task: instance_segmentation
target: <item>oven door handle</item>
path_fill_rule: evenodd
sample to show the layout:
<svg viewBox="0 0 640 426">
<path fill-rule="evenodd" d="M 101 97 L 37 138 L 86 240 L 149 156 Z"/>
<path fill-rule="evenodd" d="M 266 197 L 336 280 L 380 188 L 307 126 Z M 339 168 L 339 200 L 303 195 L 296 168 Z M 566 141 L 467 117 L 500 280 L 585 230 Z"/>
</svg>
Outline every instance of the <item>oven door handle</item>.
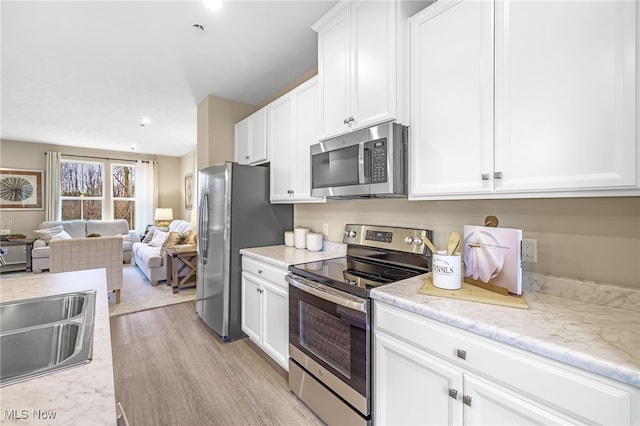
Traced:
<svg viewBox="0 0 640 426">
<path fill-rule="evenodd" d="M 347 308 L 366 313 L 367 311 L 367 300 L 331 288 L 300 277 L 289 274 L 285 277 L 287 282 L 297 288 L 307 293 L 325 300 Z"/>
</svg>

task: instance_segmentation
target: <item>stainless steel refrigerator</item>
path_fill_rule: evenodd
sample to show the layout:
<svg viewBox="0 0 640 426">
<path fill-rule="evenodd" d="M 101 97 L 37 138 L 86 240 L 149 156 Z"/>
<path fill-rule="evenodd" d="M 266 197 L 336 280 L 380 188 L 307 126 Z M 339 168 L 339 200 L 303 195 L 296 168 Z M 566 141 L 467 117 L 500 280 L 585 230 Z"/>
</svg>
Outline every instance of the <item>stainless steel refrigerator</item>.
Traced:
<svg viewBox="0 0 640 426">
<path fill-rule="evenodd" d="M 203 321 L 226 341 L 232 340 L 245 336 L 241 330 L 241 256 L 238 251 L 243 248 L 283 244 L 283 231 L 293 229 L 293 206 L 288 204 L 269 204 L 269 167 L 239 165 L 229 162 L 205 168 L 198 173 L 198 248 L 196 302 L 196 311 Z"/>
</svg>

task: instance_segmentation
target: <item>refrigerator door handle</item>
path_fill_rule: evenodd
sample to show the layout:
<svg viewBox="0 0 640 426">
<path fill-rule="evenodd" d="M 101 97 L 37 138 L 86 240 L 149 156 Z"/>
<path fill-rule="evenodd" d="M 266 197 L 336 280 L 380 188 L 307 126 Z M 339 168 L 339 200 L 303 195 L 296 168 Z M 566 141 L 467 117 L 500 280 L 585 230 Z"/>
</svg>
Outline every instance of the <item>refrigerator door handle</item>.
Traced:
<svg viewBox="0 0 640 426">
<path fill-rule="evenodd" d="M 208 260 L 208 224 L 209 220 L 208 215 L 208 193 L 204 192 L 202 199 L 202 202 L 200 203 L 199 222 L 199 244 L 201 248 L 202 260 L 202 264 L 207 264 Z"/>
</svg>

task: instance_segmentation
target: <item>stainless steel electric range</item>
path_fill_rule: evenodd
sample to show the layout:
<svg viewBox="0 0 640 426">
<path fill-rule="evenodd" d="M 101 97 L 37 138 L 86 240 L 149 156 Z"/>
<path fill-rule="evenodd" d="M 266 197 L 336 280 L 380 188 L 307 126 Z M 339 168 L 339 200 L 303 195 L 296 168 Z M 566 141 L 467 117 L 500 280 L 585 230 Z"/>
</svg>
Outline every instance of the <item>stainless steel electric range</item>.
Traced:
<svg viewBox="0 0 640 426">
<path fill-rule="evenodd" d="M 343 241 L 347 246 L 347 257 L 290 266 L 289 285 L 289 388 L 328 424 L 372 424 L 371 392 L 372 348 L 371 329 L 372 325 L 370 289 L 431 271 L 431 253 L 424 244 L 423 237 L 432 238 L 432 230 L 350 224 L 345 227 Z"/>
</svg>

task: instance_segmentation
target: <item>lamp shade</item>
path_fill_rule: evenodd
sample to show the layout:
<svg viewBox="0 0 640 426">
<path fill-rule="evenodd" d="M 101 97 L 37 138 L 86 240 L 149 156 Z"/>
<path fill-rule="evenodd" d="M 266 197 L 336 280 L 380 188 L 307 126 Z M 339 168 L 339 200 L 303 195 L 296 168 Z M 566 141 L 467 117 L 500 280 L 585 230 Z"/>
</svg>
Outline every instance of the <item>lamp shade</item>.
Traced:
<svg viewBox="0 0 640 426">
<path fill-rule="evenodd" d="M 173 220 L 173 213 L 172 208 L 156 208 L 155 213 L 154 219 L 157 221 L 169 221 Z"/>
</svg>

